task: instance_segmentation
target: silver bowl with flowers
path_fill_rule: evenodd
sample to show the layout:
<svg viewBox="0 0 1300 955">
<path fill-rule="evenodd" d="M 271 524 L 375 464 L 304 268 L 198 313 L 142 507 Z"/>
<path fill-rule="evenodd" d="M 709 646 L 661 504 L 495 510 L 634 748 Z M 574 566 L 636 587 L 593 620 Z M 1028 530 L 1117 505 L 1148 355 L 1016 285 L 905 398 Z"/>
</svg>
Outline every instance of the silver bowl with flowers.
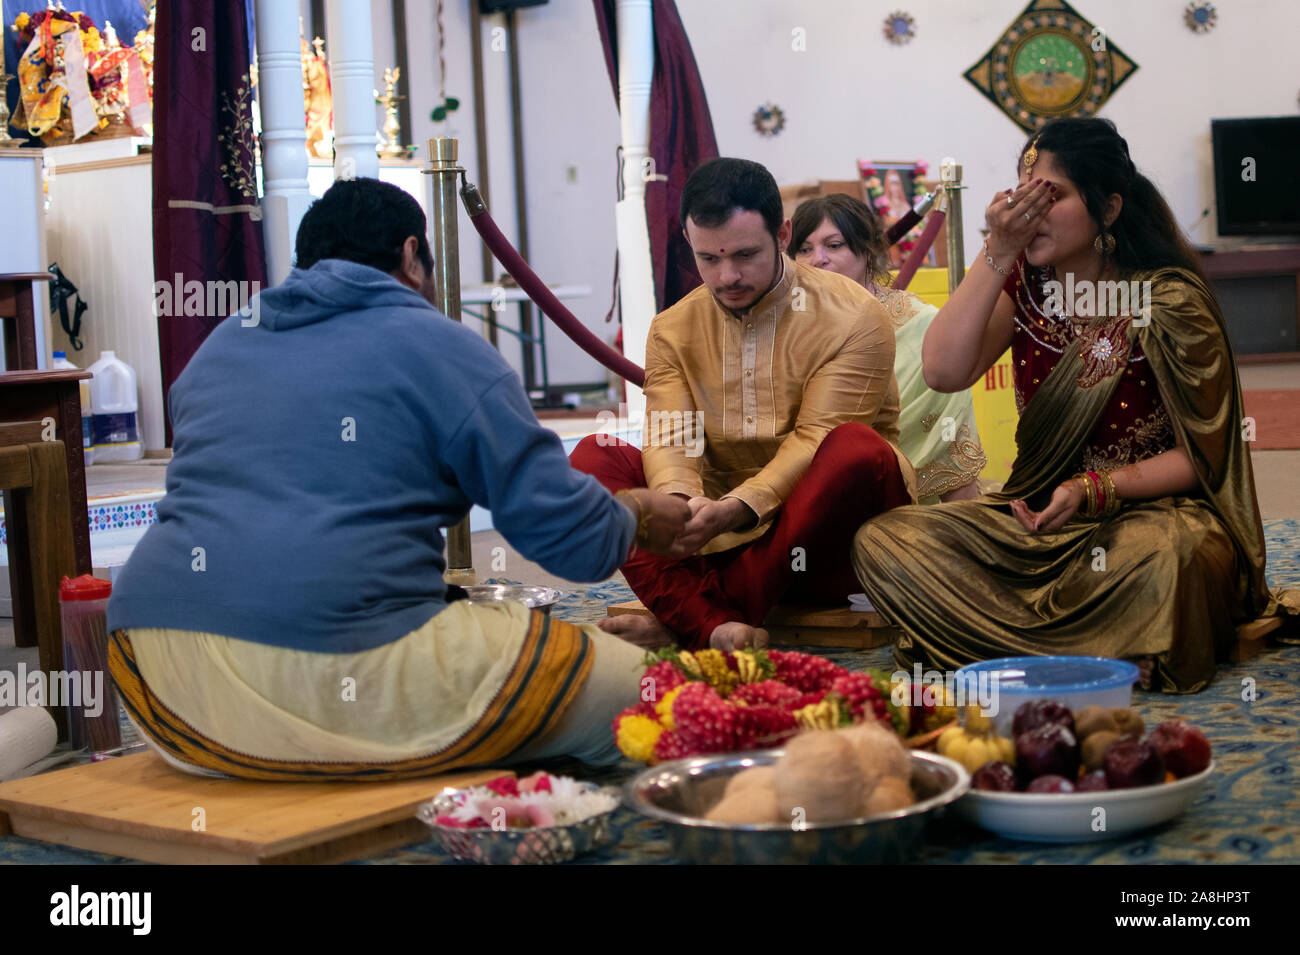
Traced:
<svg viewBox="0 0 1300 955">
<path fill-rule="evenodd" d="M 430 828 L 434 841 L 456 860 L 493 865 L 549 864 L 569 861 L 612 842 L 611 817 L 621 801 L 618 789 L 539 772 L 520 781 L 510 776 L 498 777 L 484 785 L 462 789 L 445 789 L 434 799 L 419 806 L 415 815 Z"/>
</svg>

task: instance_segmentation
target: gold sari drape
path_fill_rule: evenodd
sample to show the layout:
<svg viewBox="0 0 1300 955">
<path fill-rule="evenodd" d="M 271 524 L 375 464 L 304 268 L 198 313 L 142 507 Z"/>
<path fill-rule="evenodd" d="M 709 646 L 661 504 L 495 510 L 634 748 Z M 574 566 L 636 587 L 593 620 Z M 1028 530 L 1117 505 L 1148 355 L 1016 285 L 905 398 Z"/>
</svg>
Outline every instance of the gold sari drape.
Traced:
<svg viewBox="0 0 1300 955">
<path fill-rule="evenodd" d="M 1233 642 L 1236 625 L 1268 614 L 1300 615 L 1300 591 L 1269 592 L 1264 578 L 1265 550 L 1247 442 L 1244 438 L 1241 388 L 1223 320 L 1211 293 L 1197 276 L 1182 270 L 1164 269 L 1134 277 L 1151 282 L 1150 321 L 1146 326 L 1100 318 L 1074 340 L 1024 410 L 1017 431 L 1018 457 L 1003 491 L 974 500 L 895 509 L 862 526 L 852 553 L 858 578 L 875 606 L 903 630 L 897 653 L 900 663 L 921 662 L 944 670 L 999 656 L 1061 654 L 1115 657 L 1155 656 L 1152 688 L 1187 693 L 1205 688 Z M 1127 503 L 1120 513 L 1104 521 L 1075 517 L 1056 533 L 1028 534 L 1009 510 L 1009 502 L 1019 497 L 1040 510 L 1060 481 L 1079 470 L 1085 442 L 1110 401 L 1132 343 L 1139 342 L 1198 477 L 1199 490 L 1187 495 Z M 1095 347 L 1108 325 L 1120 355 L 1112 361 L 1110 345 Z"/>
</svg>

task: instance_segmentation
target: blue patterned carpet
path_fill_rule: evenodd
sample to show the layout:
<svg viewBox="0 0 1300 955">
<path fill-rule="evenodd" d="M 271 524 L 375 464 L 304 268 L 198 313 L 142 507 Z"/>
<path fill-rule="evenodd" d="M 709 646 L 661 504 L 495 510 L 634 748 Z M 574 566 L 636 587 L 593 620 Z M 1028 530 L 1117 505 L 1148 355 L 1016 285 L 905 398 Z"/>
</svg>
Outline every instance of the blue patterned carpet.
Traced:
<svg viewBox="0 0 1300 955">
<path fill-rule="evenodd" d="M 1171 697 L 1134 690 L 1134 702 L 1149 727 L 1177 715 L 1202 728 L 1213 744 L 1217 779 L 1182 818 L 1134 837 L 1061 846 L 1008 841 L 949 817 L 933 824 L 917 862 L 997 864 L 1066 863 L 1300 863 L 1300 792 L 1297 787 L 1300 764 L 1300 713 L 1296 708 L 1300 674 L 1300 646 L 1275 646 L 1249 663 L 1223 666 L 1208 690 L 1194 696 Z M 614 816 L 616 840 L 613 846 L 580 861 L 595 864 L 667 864 L 675 862 L 663 827 L 622 808 Z M 1269 585 L 1300 588 L 1300 521 L 1266 521 Z M 0 863 L 130 864 L 130 860 L 8 836 L 0 838 Z M 606 605 L 633 598 L 624 584 L 606 583 L 566 597 L 552 612 L 558 617 L 585 624 L 603 618 Z M 357 864 L 456 864 L 427 840 L 364 860 Z M 826 654 L 847 667 L 892 666 L 889 648 Z M 628 763 L 606 771 L 576 773 L 601 782 L 622 783 L 640 766 Z M 1244 702 L 1245 687 L 1252 686 L 1256 699 Z"/>
</svg>

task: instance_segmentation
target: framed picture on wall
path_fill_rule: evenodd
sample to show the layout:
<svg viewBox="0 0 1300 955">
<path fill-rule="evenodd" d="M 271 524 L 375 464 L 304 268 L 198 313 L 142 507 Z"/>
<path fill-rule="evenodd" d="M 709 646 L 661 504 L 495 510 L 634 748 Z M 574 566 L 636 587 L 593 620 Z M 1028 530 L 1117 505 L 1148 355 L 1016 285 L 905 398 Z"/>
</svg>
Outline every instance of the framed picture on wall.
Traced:
<svg viewBox="0 0 1300 955">
<path fill-rule="evenodd" d="M 883 217 L 887 226 L 891 226 L 912 210 L 915 199 L 924 189 L 924 177 L 929 165 L 923 161 L 899 161 L 859 160 L 859 170 L 865 194 L 863 198 Z M 916 227 L 890 249 L 891 266 L 896 268 L 901 265 L 913 248 L 923 229 L 922 224 Z M 938 264 L 932 247 L 925 264 L 930 265 Z"/>
</svg>

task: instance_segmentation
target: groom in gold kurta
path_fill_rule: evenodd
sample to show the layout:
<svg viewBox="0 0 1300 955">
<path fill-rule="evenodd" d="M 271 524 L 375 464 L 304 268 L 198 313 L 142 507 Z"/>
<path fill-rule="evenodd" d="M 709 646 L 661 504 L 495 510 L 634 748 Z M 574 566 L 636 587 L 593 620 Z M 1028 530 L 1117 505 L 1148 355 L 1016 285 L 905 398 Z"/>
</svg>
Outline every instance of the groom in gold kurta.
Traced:
<svg viewBox="0 0 1300 955">
<path fill-rule="evenodd" d="M 723 213 L 693 218 L 687 209 L 691 183 L 684 193 L 682 218 L 705 283 L 653 320 L 646 347 L 646 427 L 642 451 L 601 434 L 585 438 L 570 456 L 574 467 L 592 474 L 611 492 L 642 485 L 689 500 L 700 531 L 677 560 L 638 552 L 621 569 L 634 592 L 662 625 L 688 646 L 731 646 L 726 625 L 741 622 L 755 629 L 779 599 L 844 602 L 857 588 L 848 559 L 854 529 L 870 516 L 913 501 L 911 467 L 897 447 L 899 402 L 893 371 L 895 345 L 891 322 L 878 301 L 850 278 L 796 264 L 780 252 L 788 240 L 789 222 L 781 222 L 779 194 L 769 173 L 756 164 L 724 158 L 696 170 L 710 188 L 725 193 L 736 177 L 755 185 L 766 215 L 732 200 L 719 200 Z"/>
</svg>

